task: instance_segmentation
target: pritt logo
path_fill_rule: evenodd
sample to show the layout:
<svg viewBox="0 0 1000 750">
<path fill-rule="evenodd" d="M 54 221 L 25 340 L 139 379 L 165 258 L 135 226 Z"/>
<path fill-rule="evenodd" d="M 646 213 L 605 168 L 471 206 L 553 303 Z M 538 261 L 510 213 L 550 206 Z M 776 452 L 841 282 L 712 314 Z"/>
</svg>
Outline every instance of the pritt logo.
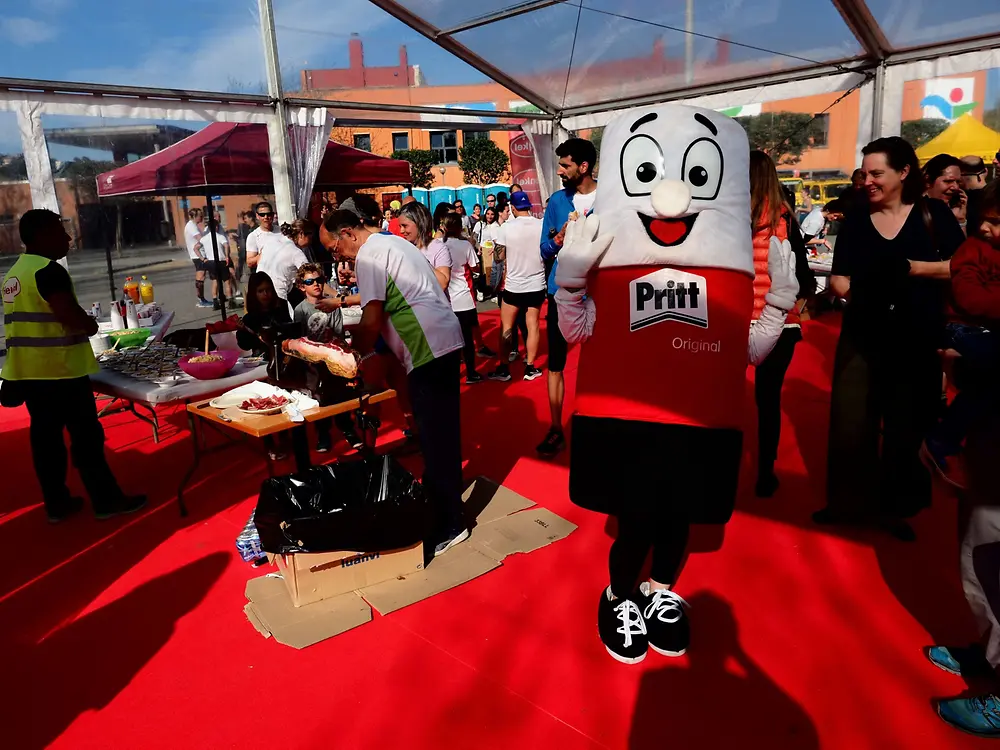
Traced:
<svg viewBox="0 0 1000 750">
<path fill-rule="evenodd" d="M 2 291 L 2 298 L 4 303 L 13 303 L 15 298 L 20 294 L 21 290 L 19 280 L 16 276 L 12 276 L 4 283 Z"/>
<path fill-rule="evenodd" d="M 704 277 L 670 268 L 664 268 L 634 280 L 630 284 L 630 331 L 634 332 L 648 326 L 667 321 L 674 321 L 708 329 L 708 316 L 707 281 Z"/>
</svg>

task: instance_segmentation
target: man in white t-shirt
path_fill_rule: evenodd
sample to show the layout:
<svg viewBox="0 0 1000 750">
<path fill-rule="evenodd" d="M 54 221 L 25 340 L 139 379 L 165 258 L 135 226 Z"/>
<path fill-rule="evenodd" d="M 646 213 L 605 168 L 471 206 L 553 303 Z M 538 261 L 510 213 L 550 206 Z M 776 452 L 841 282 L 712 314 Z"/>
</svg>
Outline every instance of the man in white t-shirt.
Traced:
<svg viewBox="0 0 1000 750">
<path fill-rule="evenodd" d="M 429 495 L 436 515 L 432 542 L 436 556 L 467 539 L 469 532 L 464 519 L 461 495 L 463 489 L 460 426 L 460 353 L 464 343 L 461 327 L 431 267 L 420 250 L 399 236 L 379 233 L 363 226 L 359 217 L 351 211 L 337 210 L 326 218 L 320 230 L 320 241 L 339 260 L 353 260 L 363 310 L 362 319 L 353 331 L 352 346 L 363 355 L 373 352 L 379 335 L 406 369 L 408 387 L 425 467 L 423 484 Z"/>
<path fill-rule="evenodd" d="M 256 267 L 256 273 L 265 273 L 271 278 L 276 292 L 279 297 L 287 302 L 289 291 L 295 286 L 298 269 L 310 261 L 301 249 L 289 238 L 280 234 L 275 238 L 269 238 L 265 251 L 259 254 L 260 260 Z"/>
<path fill-rule="evenodd" d="M 262 253 L 265 248 L 272 241 L 282 237 L 280 230 L 276 225 L 274 208 L 269 202 L 263 201 L 254 205 L 254 210 L 259 226 L 249 234 L 246 240 L 246 263 L 252 269 L 256 269 L 262 258 Z"/>
<path fill-rule="evenodd" d="M 221 310 L 222 303 L 219 293 L 219 283 L 228 283 L 228 296 L 230 309 L 237 309 L 235 282 L 230 271 L 231 255 L 232 248 L 227 236 L 216 227 L 215 237 L 218 250 L 219 268 L 215 262 L 215 250 L 212 243 L 212 235 L 204 215 L 199 215 L 197 222 L 197 229 L 200 234 L 201 247 L 205 257 L 203 264 L 212 282 L 213 301 L 211 304 L 215 310 Z"/>
<path fill-rule="evenodd" d="M 203 222 L 203 210 L 198 208 L 193 208 L 188 211 L 189 220 L 184 229 L 184 235 L 186 248 L 195 268 L 195 282 L 197 298 L 196 306 L 200 308 L 212 307 L 212 303 L 205 299 L 204 294 L 205 279 L 207 268 L 206 260 L 207 256 L 202 238 L 203 231 L 199 227 L 199 222 Z"/>
<path fill-rule="evenodd" d="M 531 215 L 532 204 L 526 193 L 520 191 L 511 194 L 509 203 L 514 216 L 501 226 L 497 243 L 506 251 L 506 270 L 503 281 L 501 312 L 502 335 L 500 365 L 488 378 L 508 382 L 511 378 L 508 363 L 510 352 L 514 350 L 514 327 L 519 313 L 524 310 L 527 327 L 527 356 L 523 380 L 533 380 L 543 374 L 534 364 L 539 342 L 539 312 L 546 299 L 546 274 L 540 251 L 542 221 Z"/>
</svg>

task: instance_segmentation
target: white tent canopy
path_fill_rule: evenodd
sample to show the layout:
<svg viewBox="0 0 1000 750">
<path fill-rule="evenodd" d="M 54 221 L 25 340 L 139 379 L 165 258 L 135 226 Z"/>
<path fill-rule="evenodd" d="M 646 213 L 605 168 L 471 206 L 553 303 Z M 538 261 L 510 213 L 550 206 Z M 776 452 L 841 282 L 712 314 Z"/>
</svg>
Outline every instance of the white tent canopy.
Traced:
<svg viewBox="0 0 1000 750">
<path fill-rule="evenodd" d="M 532 0 L 519 2 L 435 0 L 368 0 L 540 110 L 538 114 L 490 111 L 495 128 L 511 128 L 513 119 L 528 120 L 523 128 L 542 154 L 567 131 L 603 126 L 616 110 L 640 104 L 680 99 L 715 108 L 859 89 L 861 99 L 857 148 L 877 135 L 899 133 L 905 81 L 961 74 L 1000 66 L 1000 4 L 995 0 L 790 0 Z M 482 111 L 284 97 L 271 0 L 256 0 L 262 54 L 267 74 L 267 95 L 258 95 L 0 78 L 0 109 L 17 112 L 33 199 L 37 207 L 58 208 L 40 116 L 52 114 L 268 123 L 279 214 L 292 215 L 288 162 L 287 129 L 289 107 L 327 107 L 340 123 L 426 127 L 430 123 L 482 116 Z M 547 164 L 539 164 L 539 175 L 551 175 Z"/>
</svg>

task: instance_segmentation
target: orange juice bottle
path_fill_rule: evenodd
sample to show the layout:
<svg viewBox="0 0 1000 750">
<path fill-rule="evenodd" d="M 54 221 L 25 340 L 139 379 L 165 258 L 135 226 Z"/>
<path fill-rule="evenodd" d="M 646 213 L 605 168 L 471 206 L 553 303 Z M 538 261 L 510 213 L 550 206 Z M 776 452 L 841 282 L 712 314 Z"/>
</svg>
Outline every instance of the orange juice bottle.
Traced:
<svg viewBox="0 0 1000 750">
<path fill-rule="evenodd" d="M 152 283 L 148 280 L 147 276 L 143 275 L 139 286 L 140 297 L 143 304 L 151 304 L 154 300 L 154 288 Z"/>
<path fill-rule="evenodd" d="M 133 277 L 127 277 L 123 289 L 126 296 L 131 297 L 134 303 L 140 304 L 140 293 L 138 284 Z"/>
</svg>

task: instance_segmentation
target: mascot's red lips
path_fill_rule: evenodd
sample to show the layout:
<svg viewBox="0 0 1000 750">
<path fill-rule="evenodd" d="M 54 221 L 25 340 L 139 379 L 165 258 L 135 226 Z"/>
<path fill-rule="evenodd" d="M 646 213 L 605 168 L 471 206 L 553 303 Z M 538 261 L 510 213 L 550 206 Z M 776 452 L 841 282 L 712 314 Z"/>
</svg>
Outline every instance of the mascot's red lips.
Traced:
<svg viewBox="0 0 1000 750">
<path fill-rule="evenodd" d="M 694 214 L 678 219 L 662 219 L 650 217 L 640 213 L 638 215 L 644 226 L 649 237 L 658 244 L 665 247 L 670 247 L 682 243 L 690 233 L 698 215 Z"/>
</svg>

